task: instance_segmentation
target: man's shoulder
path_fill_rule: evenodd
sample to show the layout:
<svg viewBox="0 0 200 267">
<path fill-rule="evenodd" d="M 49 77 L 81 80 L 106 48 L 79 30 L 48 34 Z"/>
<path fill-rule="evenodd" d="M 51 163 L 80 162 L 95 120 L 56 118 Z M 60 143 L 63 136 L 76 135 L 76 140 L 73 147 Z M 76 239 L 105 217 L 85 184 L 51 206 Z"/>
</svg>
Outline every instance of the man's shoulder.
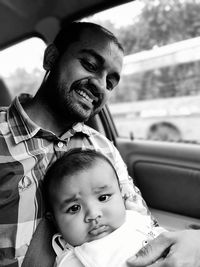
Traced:
<svg viewBox="0 0 200 267">
<path fill-rule="evenodd" d="M 86 128 L 89 134 L 88 134 L 87 138 L 89 141 L 90 146 L 94 147 L 95 149 L 99 150 L 103 153 L 112 158 L 112 159 L 117 157 L 117 149 L 112 141 L 108 139 L 105 135 L 92 128 L 88 126 L 85 126 L 88 128 Z"/>
<path fill-rule="evenodd" d="M 3 123 L 5 123 L 7 119 L 7 117 L 8 107 L 0 107 L 0 124 Z"/>
<path fill-rule="evenodd" d="M 0 139 L 3 138 L 3 139 L 7 136 L 8 138 L 10 131 L 10 129 L 8 119 L 8 112 L 9 108 L 7 107 L 0 107 Z"/>
<path fill-rule="evenodd" d="M 101 133 L 90 126 L 89 126 L 85 124 L 84 125 L 84 129 L 89 132 L 90 135 L 97 135 L 107 139 L 106 136 Z"/>
<path fill-rule="evenodd" d="M 3 113 L 7 112 L 7 111 L 9 108 L 9 106 L 0 106 L 0 114 Z"/>
<path fill-rule="evenodd" d="M 89 134 L 89 136 L 95 137 L 103 140 L 106 142 L 112 143 L 112 141 L 111 141 L 102 133 L 101 133 L 93 128 L 87 125 L 84 125 L 85 130 L 87 130 Z"/>
</svg>

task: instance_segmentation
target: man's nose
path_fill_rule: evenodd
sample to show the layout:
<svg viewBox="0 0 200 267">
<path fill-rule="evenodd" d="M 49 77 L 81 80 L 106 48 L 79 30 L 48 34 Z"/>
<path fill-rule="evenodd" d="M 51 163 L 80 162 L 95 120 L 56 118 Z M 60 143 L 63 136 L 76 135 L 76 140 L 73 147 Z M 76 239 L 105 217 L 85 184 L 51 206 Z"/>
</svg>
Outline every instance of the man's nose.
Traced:
<svg viewBox="0 0 200 267">
<path fill-rule="evenodd" d="M 107 85 L 106 80 L 106 76 L 104 75 L 100 75 L 102 76 L 99 76 L 95 78 L 91 78 L 90 80 L 90 84 L 93 85 L 94 91 L 96 90 L 97 95 L 99 92 L 100 94 L 105 92 Z"/>
<path fill-rule="evenodd" d="M 96 221 L 94 222 L 98 223 L 98 221 L 102 216 L 102 212 L 100 208 L 94 205 L 89 206 L 91 207 L 87 207 L 87 210 L 85 216 L 85 222 L 90 223 L 88 222 Z"/>
</svg>

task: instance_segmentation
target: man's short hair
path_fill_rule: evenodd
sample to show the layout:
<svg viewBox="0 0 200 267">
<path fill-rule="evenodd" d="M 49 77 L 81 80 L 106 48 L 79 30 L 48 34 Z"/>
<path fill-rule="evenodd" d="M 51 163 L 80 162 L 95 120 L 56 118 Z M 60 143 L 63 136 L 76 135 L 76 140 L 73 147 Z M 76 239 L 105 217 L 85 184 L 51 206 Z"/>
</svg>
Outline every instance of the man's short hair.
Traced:
<svg viewBox="0 0 200 267">
<path fill-rule="evenodd" d="M 64 53 L 69 45 L 79 40 L 82 33 L 85 29 L 90 29 L 94 31 L 95 32 L 100 32 L 104 34 L 110 41 L 117 45 L 119 49 L 123 52 L 124 52 L 124 50 L 122 46 L 114 34 L 105 28 L 97 24 L 89 22 L 73 22 L 66 25 L 66 26 L 62 28 L 55 38 L 54 43 L 60 53 L 60 54 Z"/>
</svg>

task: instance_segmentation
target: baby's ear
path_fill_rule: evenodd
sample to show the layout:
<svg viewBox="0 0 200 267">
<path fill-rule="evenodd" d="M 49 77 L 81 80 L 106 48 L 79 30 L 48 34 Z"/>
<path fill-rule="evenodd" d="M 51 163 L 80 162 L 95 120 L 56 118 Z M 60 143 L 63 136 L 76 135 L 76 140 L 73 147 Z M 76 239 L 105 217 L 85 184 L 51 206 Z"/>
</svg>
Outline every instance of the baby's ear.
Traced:
<svg viewBox="0 0 200 267">
<path fill-rule="evenodd" d="M 50 44 L 46 49 L 45 51 L 43 63 L 43 67 L 46 71 L 50 71 L 54 65 L 59 55 L 58 49 L 57 48 L 54 44 Z"/>
<path fill-rule="evenodd" d="M 45 217 L 50 223 L 52 225 L 57 229 L 58 228 L 54 215 L 50 212 L 48 212 L 50 211 L 46 212 Z"/>
<path fill-rule="evenodd" d="M 50 212 L 46 212 L 45 217 L 46 219 L 52 222 L 54 222 L 54 218 L 52 213 Z"/>
</svg>

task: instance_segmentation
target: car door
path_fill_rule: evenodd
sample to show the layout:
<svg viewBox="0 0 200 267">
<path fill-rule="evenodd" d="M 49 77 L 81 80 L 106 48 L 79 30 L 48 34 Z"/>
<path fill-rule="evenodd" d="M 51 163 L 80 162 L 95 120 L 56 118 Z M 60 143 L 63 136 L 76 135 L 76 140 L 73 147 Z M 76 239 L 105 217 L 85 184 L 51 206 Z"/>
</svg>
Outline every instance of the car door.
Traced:
<svg viewBox="0 0 200 267">
<path fill-rule="evenodd" d="M 160 225 L 170 230 L 185 229 L 191 228 L 196 229 L 200 229 L 200 193 L 200 146 L 196 144 L 187 143 L 165 142 L 161 141 L 143 140 L 120 137 L 116 129 L 116 125 L 114 124 L 112 115 L 107 106 L 100 115 L 101 121 L 104 126 L 104 132 L 110 140 L 114 142 L 115 146 L 117 147 L 127 166 L 129 174 L 133 179 L 134 183 L 138 186 L 145 200 L 153 215 L 158 221 Z"/>
<path fill-rule="evenodd" d="M 152 210 L 153 214 L 163 226 L 172 229 L 196 228 L 200 228 L 200 160 L 200 147 L 192 144 L 181 144 L 147 141 L 128 140 L 121 138 L 116 138 L 116 144 L 127 165 L 130 174 L 134 179 L 135 183 L 139 188 L 147 204 Z"/>
</svg>

